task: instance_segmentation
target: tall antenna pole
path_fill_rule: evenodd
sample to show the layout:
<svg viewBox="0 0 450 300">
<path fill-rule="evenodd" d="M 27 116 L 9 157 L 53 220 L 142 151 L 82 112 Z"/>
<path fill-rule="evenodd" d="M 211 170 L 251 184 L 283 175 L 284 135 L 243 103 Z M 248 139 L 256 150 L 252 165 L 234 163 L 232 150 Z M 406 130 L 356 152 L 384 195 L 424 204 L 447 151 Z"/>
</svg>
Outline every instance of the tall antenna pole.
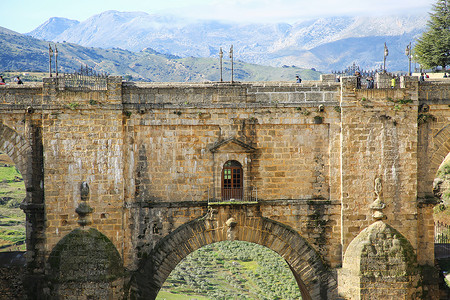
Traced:
<svg viewBox="0 0 450 300">
<path fill-rule="evenodd" d="M 383 69 L 385 73 L 386 71 L 386 57 L 388 56 L 389 52 L 385 41 L 384 48 L 384 58 Z"/>
<path fill-rule="evenodd" d="M 412 46 L 410 41 L 409 48 L 410 51 L 409 56 L 409 76 L 411 76 L 412 75 L 411 68 L 412 52 Z"/>
<path fill-rule="evenodd" d="M 411 76 L 411 60 L 412 54 L 411 41 L 407 46 L 405 50 L 405 54 L 408 58 L 409 61 L 408 76 Z"/>
<path fill-rule="evenodd" d="M 50 44 L 49 45 L 49 77 L 52 77 L 51 59 L 53 55 L 53 51 Z"/>
<path fill-rule="evenodd" d="M 233 65 L 233 45 L 231 45 L 230 52 L 229 57 L 230 55 L 231 61 L 231 83 L 233 83 L 234 70 Z"/>
<path fill-rule="evenodd" d="M 56 77 L 58 77 L 58 66 L 57 62 L 58 54 L 57 46 L 55 44 L 55 53 L 54 51 L 55 55 L 55 69 Z"/>
<path fill-rule="evenodd" d="M 219 55 L 220 59 L 220 82 L 223 82 L 222 72 L 222 68 L 223 54 L 222 47 L 220 47 Z"/>
</svg>

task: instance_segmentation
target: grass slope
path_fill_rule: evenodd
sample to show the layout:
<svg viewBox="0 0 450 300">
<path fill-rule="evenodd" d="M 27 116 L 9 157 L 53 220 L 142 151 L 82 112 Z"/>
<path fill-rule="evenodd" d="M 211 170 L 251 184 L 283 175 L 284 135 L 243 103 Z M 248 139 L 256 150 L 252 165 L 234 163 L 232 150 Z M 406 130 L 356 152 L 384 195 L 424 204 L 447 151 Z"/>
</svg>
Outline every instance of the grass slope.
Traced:
<svg viewBox="0 0 450 300">
<path fill-rule="evenodd" d="M 0 251 L 25 250 L 26 246 L 25 245 L 25 213 L 18 207 L 25 197 L 25 188 L 21 174 L 16 169 L 14 164 L 6 154 L 0 153 Z"/>
<path fill-rule="evenodd" d="M 140 52 L 132 52 L 117 48 L 107 49 L 83 47 L 72 43 L 58 43 L 58 69 L 60 73 L 69 73 L 78 70 L 81 65 L 86 65 L 100 72 L 106 72 L 112 75 L 121 75 L 130 80 L 137 80 L 161 82 L 187 82 L 216 81 L 220 80 L 219 60 L 211 58 L 181 58 L 171 55 L 162 54 L 150 49 L 145 49 Z M 13 32 L 4 28 L 0 27 L 0 74 L 6 71 L 25 72 L 48 72 L 48 42 L 40 40 Z M 318 80 L 321 73 L 312 70 L 295 67 L 278 68 L 245 63 L 237 60 L 234 65 L 235 74 L 234 81 L 294 81 L 297 74 L 305 80 Z M 223 81 L 231 81 L 231 66 L 229 61 L 224 61 Z"/>
<path fill-rule="evenodd" d="M 246 242 L 231 242 L 227 241 L 206 246 L 190 254 L 171 272 L 156 299 L 179 299 L 168 297 L 174 295 L 182 296 L 180 299 L 204 299 L 197 296 L 207 297 L 209 299 L 301 299 L 301 295 L 293 275 L 284 259 L 273 251 L 262 246 Z"/>
</svg>

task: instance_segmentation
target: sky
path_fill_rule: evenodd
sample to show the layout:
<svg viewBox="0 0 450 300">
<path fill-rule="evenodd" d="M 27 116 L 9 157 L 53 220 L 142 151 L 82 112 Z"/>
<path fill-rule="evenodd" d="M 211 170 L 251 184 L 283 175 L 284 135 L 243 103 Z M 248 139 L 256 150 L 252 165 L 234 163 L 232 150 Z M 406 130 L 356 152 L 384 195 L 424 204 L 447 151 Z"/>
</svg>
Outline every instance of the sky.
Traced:
<svg viewBox="0 0 450 300">
<path fill-rule="evenodd" d="M 291 23 L 307 19 L 320 17 L 341 16 L 391 15 L 401 13 L 407 14 L 421 12 L 429 12 L 432 4 L 437 0 L 287 0 L 125 0 L 80 0 L 74 1 L 52 0 L 22 0 L 18 1 L 6 0 L 0 4 L 0 26 L 21 33 L 25 33 L 31 31 L 52 17 L 60 17 L 77 20 L 82 22 L 92 16 L 108 10 L 129 11 L 141 11 L 151 14 L 164 14 L 168 13 L 186 18 L 199 19 L 209 19 L 244 22 L 286 22 Z"/>
</svg>

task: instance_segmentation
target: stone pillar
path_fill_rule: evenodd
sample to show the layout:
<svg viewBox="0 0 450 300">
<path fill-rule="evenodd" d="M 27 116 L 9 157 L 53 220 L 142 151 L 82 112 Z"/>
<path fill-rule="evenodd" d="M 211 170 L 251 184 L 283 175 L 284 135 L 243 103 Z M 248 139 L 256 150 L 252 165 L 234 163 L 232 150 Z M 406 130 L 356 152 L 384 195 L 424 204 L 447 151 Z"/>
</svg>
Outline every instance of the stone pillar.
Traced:
<svg viewBox="0 0 450 300">
<path fill-rule="evenodd" d="M 109 76 L 107 79 L 107 100 L 109 104 L 122 104 L 122 77 L 120 76 Z"/>
<path fill-rule="evenodd" d="M 411 89 L 417 91 L 419 82 L 418 81 L 418 77 L 416 76 L 401 76 L 400 79 L 400 87 L 402 88 Z"/>
<path fill-rule="evenodd" d="M 320 81 L 324 83 L 332 83 L 336 82 L 336 78 L 335 74 L 321 74 L 320 77 Z"/>
<path fill-rule="evenodd" d="M 26 213 L 27 241 L 27 273 L 24 279 L 24 287 L 29 298 L 32 299 L 37 295 L 41 295 L 45 284 L 44 278 L 46 253 L 45 252 L 45 219 L 46 221 L 44 206 L 44 176 L 43 171 L 44 169 L 42 135 L 42 127 L 41 120 L 33 120 L 32 115 L 26 115 L 26 137 L 31 147 L 29 153 L 27 153 L 27 166 L 29 179 L 26 188 L 27 195 L 25 202 L 21 204 L 21 209 Z"/>
<path fill-rule="evenodd" d="M 392 76 L 387 73 L 376 73 L 375 80 L 375 87 L 378 88 L 390 88 L 391 86 L 391 80 Z"/>
<path fill-rule="evenodd" d="M 57 81 L 58 79 L 54 77 L 50 78 L 43 78 L 43 84 L 42 97 L 43 95 L 42 101 L 43 99 L 42 104 L 44 105 L 52 103 L 56 98 L 56 93 Z"/>
</svg>

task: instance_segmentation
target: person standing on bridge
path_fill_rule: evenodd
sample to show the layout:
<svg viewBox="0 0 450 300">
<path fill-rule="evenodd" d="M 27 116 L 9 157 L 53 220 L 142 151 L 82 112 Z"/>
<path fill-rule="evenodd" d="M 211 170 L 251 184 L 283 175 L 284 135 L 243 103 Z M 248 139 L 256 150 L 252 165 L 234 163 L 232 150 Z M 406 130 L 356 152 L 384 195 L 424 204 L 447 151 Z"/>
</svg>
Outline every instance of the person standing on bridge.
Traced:
<svg viewBox="0 0 450 300">
<path fill-rule="evenodd" d="M 367 83 L 367 89 L 373 89 L 374 87 L 374 80 L 372 76 L 371 76 L 366 79 Z"/>
<path fill-rule="evenodd" d="M 17 78 L 17 84 L 23 84 L 23 82 L 20 78 L 19 76 L 15 77 Z"/>
<path fill-rule="evenodd" d="M 419 78 L 419 81 L 422 82 L 426 81 L 425 80 L 424 72 L 423 74 L 422 72 Z"/>
<path fill-rule="evenodd" d="M 5 81 L 3 77 L 0 75 L 0 85 L 5 85 Z"/>
<path fill-rule="evenodd" d="M 396 84 L 396 79 L 395 75 L 394 75 L 391 80 L 391 88 L 395 88 Z"/>
<path fill-rule="evenodd" d="M 357 71 L 355 72 L 356 80 L 356 87 L 357 89 L 361 89 L 361 75 L 359 71 Z"/>
<path fill-rule="evenodd" d="M 301 83 L 302 81 L 302 80 L 297 74 L 296 79 L 296 83 Z"/>
</svg>

